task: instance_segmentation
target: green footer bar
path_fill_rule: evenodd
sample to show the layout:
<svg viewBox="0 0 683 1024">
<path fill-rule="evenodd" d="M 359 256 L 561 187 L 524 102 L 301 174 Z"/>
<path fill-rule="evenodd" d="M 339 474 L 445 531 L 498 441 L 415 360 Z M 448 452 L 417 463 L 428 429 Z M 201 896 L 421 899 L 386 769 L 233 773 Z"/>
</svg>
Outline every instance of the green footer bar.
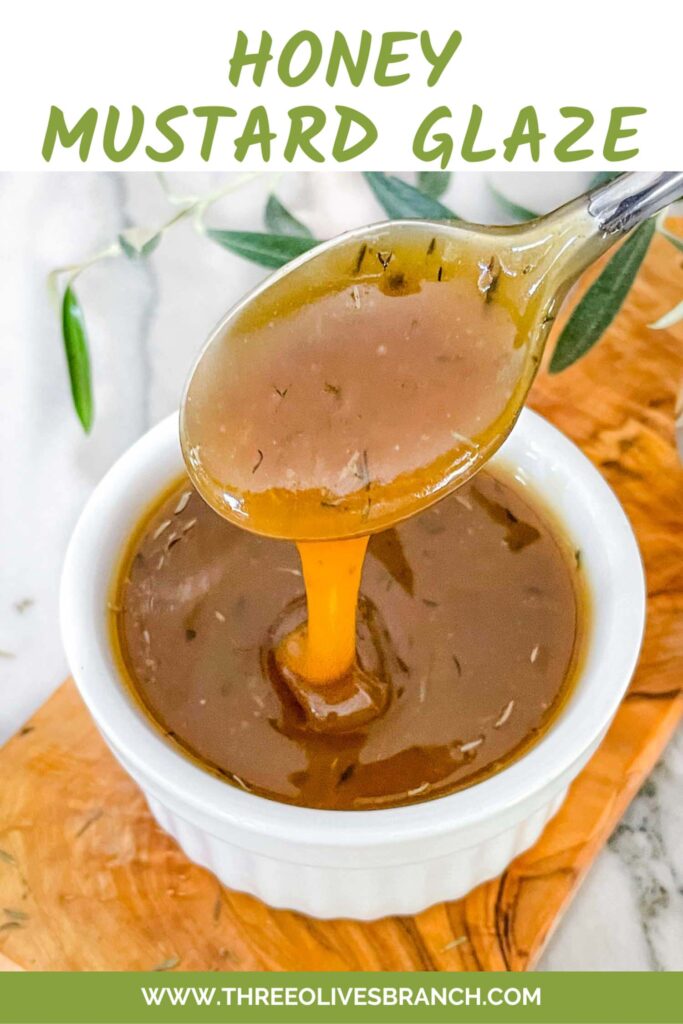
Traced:
<svg viewBox="0 0 683 1024">
<path fill-rule="evenodd" d="M 487 973 L 277 973 L 132 972 L 126 973 L 0 973 L 0 1024 L 158 1024 L 228 1022 L 248 1024 L 259 1022 L 352 1022 L 356 1024 L 455 1022 L 555 1024 L 666 1024 L 683 1021 L 683 974 L 674 973 Z"/>
</svg>

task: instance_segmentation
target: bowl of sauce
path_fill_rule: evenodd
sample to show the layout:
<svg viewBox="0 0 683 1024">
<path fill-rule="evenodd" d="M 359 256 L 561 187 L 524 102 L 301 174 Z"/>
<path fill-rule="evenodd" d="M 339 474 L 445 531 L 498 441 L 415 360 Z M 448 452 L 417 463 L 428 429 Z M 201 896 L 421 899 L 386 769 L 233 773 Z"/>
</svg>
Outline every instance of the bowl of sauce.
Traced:
<svg viewBox="0 0 683 1024">
<path fill-rule="evenodd" d="M 541 418 L 525 409 L 510 434 L 482 471 L 440 501 L 386 528 L 379 511 L 360 572 L 352 559 L 335 563 L 340 579 L 347 573 L 357 606 L 353 687 L 332 678 L 308 687 L 298 672 L 307 619 L 306 590 L 329 563 L 315 546 L 329 541 L 318 525 L 329 512 L 306 494 L 307 548 L 300 559 L 292 543 L 232 524 L 198 495 L 181 455 L 176 415 L 162 422 L 128 451 L 95 490 L 74 532 L 64 569 L 60 602 L 64 640 L 74 678 L 106 741 L 145 793 L 153 814 L 193 859 L 211 869 L 226 885 L 313 916 L 369 918 L 415 912 L 438 901 L 456 898 L 501 870 L 536 839 L 605 733 L 637 661 L 644 620 L 644 584 L 638 549 L 627 519 L 609 487 L 579 450 Z M 367 500 L 362 457 L 348 483 L 349 516 Z M 251 515 L 261 515 L 264 491 L 243 491 Z M 301 451 L 301 473 L 310 471 L 309 453 Z M 355 543 L 353 527 L 343 543 Z"/>
</svg>

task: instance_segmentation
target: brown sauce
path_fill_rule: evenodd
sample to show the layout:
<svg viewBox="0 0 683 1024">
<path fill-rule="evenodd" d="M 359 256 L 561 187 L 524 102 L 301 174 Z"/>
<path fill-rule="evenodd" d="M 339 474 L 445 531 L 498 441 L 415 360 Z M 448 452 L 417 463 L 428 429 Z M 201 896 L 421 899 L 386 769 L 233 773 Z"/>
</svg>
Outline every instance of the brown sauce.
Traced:
<svg viewBox="0 0 683 1024">
<path fill-rule="evenodd" d="M 569 691 L 581 650 L 583 620 L 576 564 L 556 525 L 549 522 L 529 493 L 507 476 L 485 470 L 455 493 L 424 512 L 370 538 L 363 570 L 356 630 L 356 666 L 368 682 L 364 696 L 377 703 L 374 716 L 346 720 L 344 679 L 302 695 L 284 681 L 274 653 L 285 637 L 296 635 L 307 615 L 300 561 L 294 545 L 238 529 L 217 515 L 183 479 L 141 523 L 124 558 L 112 603 L 113 634 L 123 673 L 147 711 L 166 735 L 205 767 L 246 790 L 277 800 L 316 808 L 365 809 L 394 806 L 442 796 L 494 774 L 522 754 L 551 724 Z M 344 722 L 343 732 L 335 729 L 335 715 Z"/>
<path fill-rule="evenodd" d="M 548 300 L 531 253 L 512 253 L 498 237 L 458 234 L 454 243 L 451 229 L 403 223 L 321 254 L 272 283 L 217 330 L 195 367 L 182 406 L 181 434 L 189 472 L 205 499 L 226 518 L 260 534 L 303 541 L 367 535 L 425 507 L 480 467 L 513 425 L 530 377 L 530 354 L 539 339 L 538 311 Z"/>
<path fill-rule="evenodd" d="M 262 535 L 296 540 L 303 566 L 307 598 L 307 621 L 279 637 L 274 656 L 282 679 L 307 707 L 311 727 L 336 729 L 382 713 L 387 700 L 381 680 L 364 671 L 354 653 L 358 588 L 368 536 L 423 510 L 471 477 L 500 445 L 514 423 L 536 369 L 557 297 L 559 280 L 554 271 L 559 253 L 564 261 L 582 236 L 581 213 L 550 223 L 541 221 L 520 231 L 405 222 L 382 225 L 318 253 L 272 280 L 227 318 L 208 343 L 194 369 L 182 405 L 181 438 L 189 474 L 205 500 L 228 520 Z"/>
</svg>

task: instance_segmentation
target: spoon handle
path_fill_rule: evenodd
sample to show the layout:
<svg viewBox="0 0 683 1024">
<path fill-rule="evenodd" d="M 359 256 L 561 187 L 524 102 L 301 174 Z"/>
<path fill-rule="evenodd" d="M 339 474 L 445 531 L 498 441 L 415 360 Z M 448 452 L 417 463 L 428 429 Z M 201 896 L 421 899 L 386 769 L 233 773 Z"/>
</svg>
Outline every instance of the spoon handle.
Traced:
<svg viewBox="0 0 683 1024">
<path fill-rule="evenodd" d="M 588 200 L 588 213 L 594 218 L 598 231 L 605 237 L 622 235 L 675 200 L 683 197 L 683 172 L 636 172 L 622 175 L 590 193 Z"/>
</svg>

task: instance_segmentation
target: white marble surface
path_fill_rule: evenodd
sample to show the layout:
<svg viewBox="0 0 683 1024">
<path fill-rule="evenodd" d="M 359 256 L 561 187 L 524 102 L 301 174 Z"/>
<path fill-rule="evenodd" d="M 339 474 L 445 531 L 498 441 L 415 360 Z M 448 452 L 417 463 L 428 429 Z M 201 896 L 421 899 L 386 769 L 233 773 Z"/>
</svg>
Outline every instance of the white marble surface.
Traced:
<svg viewBox="0 0 683 1024">
<path fill-rule="evenodd" d="M 130 224 L 156 226 L 173 212 L 156 177 L 150 174 L 82 174 L 66 175 L 0 175 L 0 480 L 0 743 L 7 739 L 63 679 L 67 671 L 58 631 L 57 596 L 60 565 L 71 528 L 89 492 L 118 455 L 145 430 L 177 405 L 184 378 L 200 343 L 222 311 L 265 272 L 199 237 L 188 222 L 174 228 L 147 262 L 138 265 L 121 258 L 93 266 L 77 283 L 91 338 L 97 413 L 93 435 L 85 439 L 72 411 L 58 323 L 45 289 L 45 276 L 52 267 L 88 258 Z M 683 962 L 683 735 L 679 733 L 593 868 L 550 943 L 541 965 L 546 969 L 682 970 Z M 366 186 L 355 174 L 283 175 L 276 188 L 291 209 L 321 236 L 382 216 Z M 499 190 L 535 209 L 550 207 L 581 188 L 585 174 L 527 175 L 494 175 Z M 262 179 L 247 185 L 215 207 L 210 218 L 216 225 L 259 229 L 268 182 Z M 447 200 L 459 213 L 474 219 L 494 219 L 497 207 L 483 176 L 468 174 L 454 177 Z M 170 176 L 174 189 L 204 193 L 223 183 L 221 176 Z"/>
</svg>

